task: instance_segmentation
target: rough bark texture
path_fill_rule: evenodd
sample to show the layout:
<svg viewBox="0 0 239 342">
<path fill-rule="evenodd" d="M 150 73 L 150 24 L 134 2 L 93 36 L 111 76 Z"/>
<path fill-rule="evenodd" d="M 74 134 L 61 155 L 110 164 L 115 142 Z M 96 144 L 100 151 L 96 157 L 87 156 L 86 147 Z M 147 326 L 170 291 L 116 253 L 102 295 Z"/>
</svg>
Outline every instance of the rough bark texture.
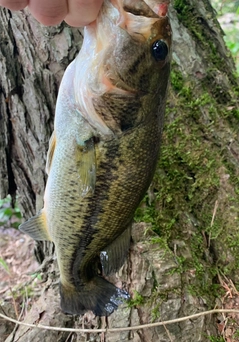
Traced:
<svg viewBox="0 0 239 342">
<path fill-rule="evenodd" d="M 218 303 L 218 274 L 224 274 L 238 283 L 239 256 L 238 207 L 239 134 L 238 125 L 239 111 L 238 100 L 238 82 L 234 74 L 234 65 L 223 43 L 222 32 L 215 18 L 215 14 L 208 0 L 176 0 L 172 3 L 170 14 L 174 37 L 173 61 L 169 99 L 164 132 L 164 141 L 158 168 L 152 185 L 136 215 L 138 223 L 134 225 L 132 246 L 128 260 L 113 281 L 126 283 L 133 298 L 129 306 L 123 306 L 108 318 L 108 327 L 120 327 L 176 318 L 212 308 Z M 9 193 L 18 195 L 18 201 L 24 216 L 28 218 L 41 208 L 46 176 L 44 170 L 49 137 L 52 129 L 57 90 L 64 70 L 77 53 L 82 39 L 79 31 L 63 25 L 53 28 L 46 28 L 40 25 L 25 11 L 12 14 L 1 8 L 0 13 L 0 98 L 0 192 L 2 197 Z M 216 318 L 207 316 L 177 324 L 151 329 L 140 330 L 132 333 L 115 333 L 104 336 L 105 341 L 179 341 L 186 342 L 197 341 L 204 342 L 217 335 Z M 58 287 L 53 284 L 57 277 L 55 264 L 49 268 L 42 296 L 26 317 L 27 322 L 69 327 L 82 327 L 82 319 L 62 314 L 59 309 Z M 65 333 L 36 330 L 20 327 L 6 341 L 101 341 L 102 337 L 98 334 L 78 334 L 69 336 Z M 98 327 L 105 323 L 103 319 L 93 318 L 89 314 L 84 319 L 84 327 Z M 39 245 L 48 256 L 52 253 L 52 247 Z"/>
</svg>

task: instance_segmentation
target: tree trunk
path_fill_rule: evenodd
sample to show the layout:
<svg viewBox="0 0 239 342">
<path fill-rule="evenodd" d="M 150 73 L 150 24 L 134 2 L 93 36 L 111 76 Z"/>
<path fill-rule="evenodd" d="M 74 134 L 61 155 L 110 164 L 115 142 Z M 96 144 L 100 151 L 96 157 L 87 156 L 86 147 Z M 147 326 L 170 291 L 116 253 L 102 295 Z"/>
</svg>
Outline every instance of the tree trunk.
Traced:
<svg viewBox="0 0 239 342">
<path fill-rule="evenodd" d="M 169 9 L 174 40 L 171 79 L 161 155 L 153 183 L 135 216 L 137 222 L 134 226 L 129 258 L 118 275 L 112 277 L 112 281 L 126 283 L 132 296 L 131 305 L 123 305 L 106 320 L 109 327 L 124 327 L 171 319 L 211 309 L 219 305 L 220 289 L 219 279 L 224 275 L 235 283 L 239 283 L 239 246 L 238 215 L 239 132 L 238 128 L 239 108 L 238 98 L 239 86 L 233 62 L 224 44 L 220 28 L 209 0 L 174 0 Z M 71 29 L 65 24 L 52 28 L 47 28 L 37 23 L 27 11 L 15 12 L 0 9 L 0 72 L 0 153 L 1 157 L 0 172 L 0 193 L 2 197 L 16 194 L 24 217 L 28 218 L 41 209 L 46 176 L 44 171 L 49 138 L 53 127 L 53 118 L 57 92 L 64 69 L 76 55 L 83 40 L 79 29 Z M 130 332 L 107 333 L 104 337 L 105 341 L 182 341 L 208 341 L 217 335 L 217 317 L 206 316 L 163 327 L 151 328 Z M 71 327 L 82 327 L 83 318 L 64 315 L 59 308 L 59 289 L 54 283 L 58 278 L 56 263 L 48 268 L 42 296 L 33 306 L 25 320 L 29 323 L 39 323 L 52 326 Z M 101 341 L 101 334 L 71 334 L 20 327 L 6 341 Z M 38 257 L 40 261 L 54 252 L 51 244 L 38 244 Z M 94 318 L 89 314 L 84 317 L 84 327 L 98 327 L 105 323 L 103 319 Z"/>
</svg>

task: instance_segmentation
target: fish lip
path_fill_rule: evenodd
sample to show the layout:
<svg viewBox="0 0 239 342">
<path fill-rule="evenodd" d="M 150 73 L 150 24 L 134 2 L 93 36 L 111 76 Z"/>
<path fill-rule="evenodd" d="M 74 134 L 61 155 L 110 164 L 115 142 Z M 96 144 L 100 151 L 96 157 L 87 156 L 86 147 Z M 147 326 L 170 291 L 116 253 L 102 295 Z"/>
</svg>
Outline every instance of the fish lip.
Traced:
<svg viewBox="0 0 239 342">
<path fill-rule="evenodd" d="M 136 16 L 143 16 L 149 18 L 158 18 L 159 16 L 152 10 L 148 4 L 144 4 L 146 5 L 142 8 L 135 6 L 135 8 L 132 4 L 132 0 L 129 1 L 125 0 L 123 3 L 123 9 L 124 11 L 132 14 Z M 137 5 L 138 0 L 136 2 Z"/>
<path fill-rule="evenodd" d="M 161 0 L 161 1 L 154 4 L 150 4 L 150 1 L 140 0 L 142 1 L 136 0 L 123 0 L 123 2 L 122 7 L 124 11 L 132 14 L 136 16 L 142 16 L 148 18 L 158 18 L 167 16 L 168 12 L 168 8 L 170 1 L 171 0 Z"/>
</svg>

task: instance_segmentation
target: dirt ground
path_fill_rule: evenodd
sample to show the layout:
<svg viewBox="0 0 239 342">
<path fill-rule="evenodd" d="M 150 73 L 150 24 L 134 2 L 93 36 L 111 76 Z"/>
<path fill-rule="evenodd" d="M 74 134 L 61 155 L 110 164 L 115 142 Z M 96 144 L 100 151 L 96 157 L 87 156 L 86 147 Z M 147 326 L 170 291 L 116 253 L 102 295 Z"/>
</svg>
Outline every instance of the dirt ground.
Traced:
<svg viewBox="0 0 239 342">
<path fill-rule="evenodd" d="M 40 293 L 40 281 L 35 272 L 39 267 L 39 266 L 34 257 L 34 241 L 29 237 L 23 234 L 19 231 L 17 229 L 11 228 L 0 227 L 0 313 L 11 317 L 15 319 L 22 319 L 34 300 Z M 0 318 L 0 342 L 3 342 L 11 331 L 13 330 L 15 325 Z"/>
</svg>

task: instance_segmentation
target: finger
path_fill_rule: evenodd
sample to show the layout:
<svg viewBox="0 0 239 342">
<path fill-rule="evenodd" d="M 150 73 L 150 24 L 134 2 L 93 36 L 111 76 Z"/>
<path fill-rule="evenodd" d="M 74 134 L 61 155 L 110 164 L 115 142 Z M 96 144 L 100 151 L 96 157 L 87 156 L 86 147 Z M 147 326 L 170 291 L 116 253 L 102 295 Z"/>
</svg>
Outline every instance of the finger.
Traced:
<svg viewBox="0 0 239 342">
<path fill-rule="evenodd" d="M 103 2 L 103 0 L 68 0 L 68 13 L 65 19 L 66 22 L 71 26 L 77 27 L 82 26 L 84 26 L 90 23 L 95 20 L 97 16 L 101 6 Z"/>
<path fill-rule="evenodd" d="M 24 8 L 28 5 L 28 0 L 0 0 L 0 6 L 1 6 L 5 7 L 11 10 L 20 10 Z"/>
<path fill-rule="evenodd" d="M 59 24 L 62 20 L 63 22 L 64 18 L 67 14 L 68 9 L 67 8 L 67 4 L 66 0 L 29 0 L 29 4 L 28 7 L 33 16 L 40 22 L 45 25 L 49 26 L 50 25 L 54 25 Z"/>
</svg>

